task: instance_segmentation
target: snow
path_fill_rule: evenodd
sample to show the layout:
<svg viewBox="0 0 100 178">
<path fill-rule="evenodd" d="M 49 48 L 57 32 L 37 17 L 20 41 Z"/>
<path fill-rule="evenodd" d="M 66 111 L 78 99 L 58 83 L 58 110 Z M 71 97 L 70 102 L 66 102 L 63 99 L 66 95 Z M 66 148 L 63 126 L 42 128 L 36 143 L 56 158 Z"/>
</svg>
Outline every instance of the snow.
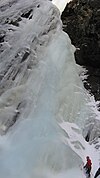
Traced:
<svg viewBox="0 0 100 178">
<path fill-rule="evenodd" d="M 2 59 L 0 65 L 0 70 L 7 68 L 5 64 L 11 62 L 12 58 L 15 60 L 12 66 L 13 72 L 8 71 L 7 75 L 4 77 L 2 82 L 5 87 L 0 99 L 0 115 L 3 111 L 2 117 L 7 118 L 14 114 L 12 113 L 20 111 L 20 118 L 12 128 L 4 136 L 0 136 L 0 174 L 2 178 L 67 178 L 71 177 L 78 178 L 86 178 L 81 169 L 82 164 L 86 162 L 85 158 L 87 154 L 91 157 L 93 164 L 93 168 L 92 173 L 94 174 L 98 167 L 99 163 L 99 152 L 94 147 L 95 145 L 87 143 L 83 137 L 83 130 L 86 129 L 85 123 L 92 118 L 96 116 L 95 112 L 89 103 L 91 102 L 90 97 L 83 87 L 83 84 L 79 77 L 74 58 L 74 53 L 75 49 L 72 45 L 68 35 L 63 32 L 62 30 L 59 11 L 53 6 L 51 2 L 38 0 L 24 0 L 26 1 L 20 0 L 15 4 L 14 4 L 8 9 L 0 13 L 3 21 L 8 15 L 9 19 L 18 18 L 22 12 L 33 7 L 32 17 L 31 19 L 27 18 L 23 18 L 19 23 L 19 28 L 8 24 L 4 26 L 7 31 L 6 41 L 7 49 L 3 46 L 5 50 L 2 55 Z M 14 81 L 12 81 L 12 76 L 15 70 L 15 69 L 20 66 L 20 71 Z M 21 62 L 24 52 L 31 52 L 26 61 L 22 63 Z M 14 31 L 8 31 L 10 26 Z M 11 84 L 8 89 L 7 81 Z M 9 73 L 9 80 L 6 79 Z M 29 63 L 31 67 L 27 69 Z M 36 7 L 40 4 L 40 8 Z M 16 53 L 18 57 L 14 57 Z M 19 107 L 16 106 L 20 103 Z M 4 3 L 2 0 L 0 3 Z M 34 60 L 34 65 L 32 65 Z M 4 125 L 2 124 L 4 129 Z"/>
<path fill-rule="evenodd" d="M 63 137 L 63 140 L 66 145 L 67 141 L 72 149 L 73 150 L 82 158 L 84 164 L 85 162 L 86 164 L 86 157 L 87 155 L 91 158 L 92 162 L 92 171 L 91 175 L 94 175 L 96 171 L 99 166 L 99 161 L 100 163 L 99 156 L 99 152 L 95 150 L 97 149 L 94 148 L 94 145 L 91 145 L 85 141 L 83 137 L 80 133 L 81 133 L 80 129 L 76 124 L 67 122 L 62 122 L 60 126 L 64 129 L 67 134 L 68 134 L 69 138 Z M 81 163 L 80 168 L 82 168 L 82 164 Z"/>
<path fill-rule="evenodd" d="M 90 95 L 89 93 L 90 97 L 90 102 L 88 104 L 93 107 L 94 112 L 96 115 L 95 119 L 96 119 L 100 120 L 100 112 L 98 110 L 98 106 L 100 103 L 99 101 L 95 101 L 95 99 L 93 95 L 92 94 Z M 78 65 L 76 65 L 77 67 L 78 73 L 80 77 L 83 82 L 83 83 L 87 81 L 86 80 L 88 76 L 86 73 L 87 73 L 87 72 L 86 68 Z M 88 91 L 87 90 L 87 92 L 88 92 Z"/>
</svg>

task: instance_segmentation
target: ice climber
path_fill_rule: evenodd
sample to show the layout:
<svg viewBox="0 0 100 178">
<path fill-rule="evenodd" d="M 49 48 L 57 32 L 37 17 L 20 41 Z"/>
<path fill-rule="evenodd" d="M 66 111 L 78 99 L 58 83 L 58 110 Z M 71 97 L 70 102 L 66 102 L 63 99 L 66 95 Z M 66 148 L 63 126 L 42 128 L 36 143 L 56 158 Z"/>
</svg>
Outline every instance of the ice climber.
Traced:
<svg viewBox="0 0 100 178">
<path fill-rule="evenodd" d="M 84 167 L 86 174 L 87 178 L 90 178 L 90 174 L 92 166 L 92 163 L 90 158 L 89 157 L 88 155 L 87 158 L 86 156 L 87 161 Z"/>
</svg>

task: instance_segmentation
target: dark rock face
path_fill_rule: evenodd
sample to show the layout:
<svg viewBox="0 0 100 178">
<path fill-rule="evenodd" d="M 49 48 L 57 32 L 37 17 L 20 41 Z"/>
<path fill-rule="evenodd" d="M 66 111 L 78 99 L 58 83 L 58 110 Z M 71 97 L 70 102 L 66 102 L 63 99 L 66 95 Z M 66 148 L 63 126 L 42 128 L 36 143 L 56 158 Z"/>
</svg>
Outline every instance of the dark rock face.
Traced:
<svg viewBox="0 0 100 178">
<path fill-rule="evenodd" d="M 63 24 L 63 30 L 68 33 L 73 43 L 77 49 L 75 53 L 75 55 L 76 63 L 77 63 L 84 66 L 88 69 L 88 72 L 89 76 L 87 80 L 90 84 L 90 88 L 89 89 L 94 95 L 96 100 L 100 100 L 100 97 L 97 91 L 96 90 L 100 91 L 100 1 L 98 0 L 73 0 L 73 1 L 66 5 L 66 7 L 64 11 L 61 16 Z"/>
<path fill-rule="evenodd" d="M 88 77 L 84 83 L 85 88 L 89 91 L 91 92 L 89 93 L 91 93 L 95 96 L 95 100 L 98 101 L 100 101 L 100 68 L 98 68 L 88 67 L 90 66 L 86 67 L 87 71 L 87 73 Z M 99 111 L 100 111 L 100 105 L 97 106 Z"/>
</svg>

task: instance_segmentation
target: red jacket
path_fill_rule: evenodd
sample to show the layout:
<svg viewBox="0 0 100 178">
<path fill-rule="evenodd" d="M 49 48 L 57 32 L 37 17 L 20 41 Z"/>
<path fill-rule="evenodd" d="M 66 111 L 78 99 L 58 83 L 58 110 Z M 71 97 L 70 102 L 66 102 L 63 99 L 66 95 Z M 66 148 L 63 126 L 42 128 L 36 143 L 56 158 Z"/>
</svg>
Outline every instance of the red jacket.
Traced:
<svg viewBox="0 0 100 178">
<path fill-rule="evenodd" d="M 88 168 L 91 168 L 92 163 L 90 159 L 88 159 L 86 165 Z"/>
</svg>

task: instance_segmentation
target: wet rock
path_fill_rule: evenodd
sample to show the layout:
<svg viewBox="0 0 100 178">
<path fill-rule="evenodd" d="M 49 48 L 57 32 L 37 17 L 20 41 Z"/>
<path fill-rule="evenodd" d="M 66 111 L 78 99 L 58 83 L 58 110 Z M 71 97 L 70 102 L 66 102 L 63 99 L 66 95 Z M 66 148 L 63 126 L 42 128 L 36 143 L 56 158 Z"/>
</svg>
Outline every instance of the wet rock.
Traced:
<svg viewBox="0 0 100 178">
<path fill-rule="evenodd" d="M 31 16 L 32 18 L 32 11 L 34 10 L 30 9 L 30 10 L 25 12 L 20 16 L 24 18 L 29 18 L 29 20 Z"/>
<path fill-rule="evenodd" d="M 0 43 L 4 42 L 5 32 L 6 31 L 1 30 L 0 33 Z"/>
<path fill-rule="evenodd" d="M 13 19 L 9 22 L 9 21 L 8 19 L 9 24 L 11 24 L 15 26 L 19 26 L 19 22 L 22 20 L 21 17 L 16 18 L 18 19 Z"/>
</svg>

